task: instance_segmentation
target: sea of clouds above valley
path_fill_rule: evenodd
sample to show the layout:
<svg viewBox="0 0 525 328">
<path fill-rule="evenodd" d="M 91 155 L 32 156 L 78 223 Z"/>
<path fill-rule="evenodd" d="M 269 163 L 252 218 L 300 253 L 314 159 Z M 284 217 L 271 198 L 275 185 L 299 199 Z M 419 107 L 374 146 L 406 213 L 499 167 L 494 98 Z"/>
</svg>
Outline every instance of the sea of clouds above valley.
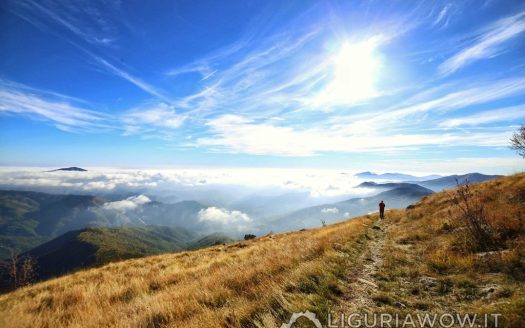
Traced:
<svg viewBox="0 0 525 328">
<path fill-rule="evenodd" d="M 77 192 L 84 194 L 135 192 L 149 191 L 153 194 L 169 192 L 189 193 L 191 189 L 196 190 L 204 190 L 210 188 L 223 188 L 233 196 L 246 190 L 268 192 L 304 192 L 315 198 L 326 198 L 354 195 L 366 195 L 372 191 L 366 188 L 354 188 L 364 180 L 354 177 L 355 172 L 335 170 L 267 169 L 203 169 L 143 170 L 102 168 L 90 169 L 86 172 L 64 171 L 47 172 L 52 168 L 0 168 L 0 187 L 4 189 L 8 188 L 72 193 Z"/>
<path fill-rule="evenodd" d="M 378 192 L 373 189 L 355 187 L 365 180 L 357 178 L 354 171 L 298 169 L 255 169 L 247 168 L 225 169 L 143 169 L 89 168 L 87 172 L 67 171 L 58 171 L 50 172 L 51 168 L 46 167 L 30 168 L 13 168 L 5 167 L 0 169 L 0 189 L 11 190 L 36 191 L 59 194 L 78 194 L 100 196 L 107 201 L 102 208 L 106 213 L 113 212 L 120 217 L 129 217 L 132 212 L 139 213 L 144 205 L 153 202 L 171 204 L 183 201 L 196 201 L 207 207 L 198 214 L 199 222 L 209 224 L 250 224 L 255 219 L 286 213 L 301 208 L 331 203 L 357 197 L 365 197 Z M 325 208 L 322 213 L 335 213 L 334 208 Z M 349 213 L 339 213 L 343 217 Z"/>
</svg>

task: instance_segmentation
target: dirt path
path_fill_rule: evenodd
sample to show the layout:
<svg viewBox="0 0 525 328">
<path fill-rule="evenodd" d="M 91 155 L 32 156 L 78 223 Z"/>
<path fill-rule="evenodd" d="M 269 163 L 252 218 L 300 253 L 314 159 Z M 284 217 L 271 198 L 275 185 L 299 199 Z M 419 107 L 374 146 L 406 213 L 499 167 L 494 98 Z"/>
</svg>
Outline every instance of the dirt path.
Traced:
<svg viewBox="0 0 525 328">
<path fill-rule="evenodd" d="M 389 225 L 384 221 L 379 220 L 371 225 L 367 234 L 368 238 L 366 248 L 357 261 L 353 269 L 349 274 L 351 277 L 347 286 L 349 291 L 343 297 L 343 301 L 338 308 L 336 313 L 346 313 L 365 312 L 370 311 L 376 306 L 373 297 L 376 293 L 378 288 L 375 275 L 383 263 L 383 250 L 385 242 L 385 236 Z"/>
</svg>

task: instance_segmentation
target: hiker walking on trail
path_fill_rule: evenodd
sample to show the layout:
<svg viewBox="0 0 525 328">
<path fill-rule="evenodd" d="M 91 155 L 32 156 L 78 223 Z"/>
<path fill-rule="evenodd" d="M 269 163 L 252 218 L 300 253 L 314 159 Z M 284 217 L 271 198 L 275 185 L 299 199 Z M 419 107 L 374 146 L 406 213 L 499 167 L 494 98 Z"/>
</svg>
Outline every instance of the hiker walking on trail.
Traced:
<svg viewBox="0 0 525 328">
<path fill-rule="evenodd" d="M 386 205 L 385 204 L 383 200 L 379 203 L 379 205 L 380 219 L 384 219 L 384 210 Z"/>
</svg>

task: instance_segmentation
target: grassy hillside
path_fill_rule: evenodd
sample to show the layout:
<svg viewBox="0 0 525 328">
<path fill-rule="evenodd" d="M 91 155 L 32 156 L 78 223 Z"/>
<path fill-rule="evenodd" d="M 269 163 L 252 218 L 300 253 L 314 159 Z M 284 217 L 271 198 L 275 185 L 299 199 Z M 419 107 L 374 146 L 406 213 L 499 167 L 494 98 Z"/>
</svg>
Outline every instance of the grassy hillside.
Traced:
<svg viewBox="0 0 525 328">
<path fill-rule="evenodd" d="M 460 211 L 464 203 L 457 199 L 466 191 L 432 194 L 405 210 L 389 210 L 385 221 L 378 221 L 376 217 L 367 216 L 317 229 L 265 236 L 257 239 L 212 247 L 196 251 L 161 255 L 115 263 L 37 284 L 0 296 L 0 327 L 203 327 L 278 327 L 289 319 L 291 312 L 313 311 L 325 324 L 328 311 L 350 313 L 354 311 L 389 312 L 401 315 L 432 312 L 477 313 L 501 313 L 500 327 L 525 327 L 525 236 L 523 223 L 525 211 L 525 173 L 476 185 L 468 193 L 469 216 Z M 469 222 L 470 214 L 480 218 L 483 240 L 476 237 Z"/>
<path fill-rule="evenodd" d="M 338 280 L 344 278 L 347 269 L 362 243 L 370 218 L 363 218 L 321 229 L 262 237 L 258 239 L 225 246 L 217 246 L 192 252 L 156 256 L 110 264 L 101 268 L 89 270 L 38 284 L 0 297 L 0 326 L 31 326 L 36 327 L 73 325 L 92 327 L 110 326 L 135 327 L 159 327 L 169 323 L 182 327 L 197 327 L 206 322 L 208 327 L 219 327 L 226 322 L 235 325 L 252 321 L 270 324 L 274 317 L 285 317 L 290 309 L 310 308 L 315 307 L 322 311 L 329 307 L 335 294 L 340 295 Z"/>
<path fill-rule="evenodd" d="M 384 262 L 377 274 L 379 289 L 376 296 L 379 301 L 376 309 L 387 309 L 392 312 L 400 312 L 395 303 L 401 303 L 407 306 L 402 312 L 416 311 L 475 313 L 502 313 L 503 327 L 525 327 L 525 173 L 474 185 L 469 188 L 434 194 L 411 206 L 400 216 L 391 218 L 384 243 Z M 475 229 L 473 222 L 478 222 L 481 229 Z"/>
<path fill-rule="evenodd" d="M 99 266 L 111 262 L 171 252 L 176 252 L 188 249 L 197 249 L 214 245 L 232 242 L 233 239 L 218 233 L 202 236 L 182 228 L 175 228 L 160 226 L 146 226 L 142 227 L 131 227 L 109 228 L 97 227 L 78 230 L 68 232 L 23 254 L 22 257 L 30 256 L 36 262 L 33 280 L 41 280 L 62 275 L 79 269 Z M 8 290 L 12 288 L 9 277 L 0 266 L 0 290 Z"/>
<path fill-rule="evenodd" d="M 24 251 L 36 246 L 45 241 L 71 230 L 82 228 L 97 220 L 93 216 L 89 217 L 83 216 L 83 209 L 93 206 L 100 206 L 105 201 L 93 196 L 69 195 L 56 195 L 37 192 L 13 191 L 0 191 L 0 239 L 4 247 L 0 247 L 0 260 L 9 256 L 8 247 Z"/>
</svg>

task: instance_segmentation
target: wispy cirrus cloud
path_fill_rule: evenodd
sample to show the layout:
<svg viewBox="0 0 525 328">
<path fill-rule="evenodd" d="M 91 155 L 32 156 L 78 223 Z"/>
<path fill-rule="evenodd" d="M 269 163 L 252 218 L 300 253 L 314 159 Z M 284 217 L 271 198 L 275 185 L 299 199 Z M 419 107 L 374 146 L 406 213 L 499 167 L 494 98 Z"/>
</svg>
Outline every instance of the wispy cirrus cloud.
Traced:
<svg viewBox="0 0 525 328">
<path fill-rule="evenodd" d="M 168 97 L 161 91 L 157 88 L 150 84 L 135 76 L 123 69 L 118 67 L 102 57 L 76 44 L 73 44 L 78 48 L 88 55 L 110 73 L 127 81 L 136 86 L 145 92 L 157 98 L 171 104 L 172 100 Z"/>
<path fill-rule="evenodd" d="M 25 115 L 35 119 L 50 121 L 58 128 L 69 132 L 82 131 L 106 131 L 114 129 L 111 116 L 92 109 L 86 108 L 84 104 L 73 98 L 58 94 L 30 88 L 24 85 L 4 80 L 0 80 L 0 114 L 12 114 Z"/>
<path fill-rule="evenodd" d="M 330 120 L 339 128 L 346 126 L 355 131 L 366 131 L 372 129 L 392 130 L 417 126 L 422 127 L 434 127 L 434 122 L 444 115 L 461 109 L 522 95 L 525 91 L 525 78 L 516 77 L 504 79 L 479 82 L 464 86 L 459 83 L 446 84 L 442 86 L 426 90 L 414 95 L 404 103 L 390 107 L 385 110 L 370 112 L 360 116 L 350 115 L 346 117 L 336 116 L 334 120 Z"/>
<path fill-rule="evenodd" d="M 173 101 L 175 105 L 202 117 L 228 112 L 251 117 L 274 116 L 300 109 L 327 112 L 338 106 L 350 105 L 346 102 L 318 101 L 321 90 L 329 86 L 337 72 L 333 59 L 346 43 L 364 44 L 372 41 L 378 47 L 390 43 L 415 29 L 421 22 L 421 17 L 426 9 L 418 6 L 407 14 L 401 14 L 379 20 L 375 26 L 362 26 L 362 33 L 351 36 L 345 23 L 335 10 L 330 9 L 329 19 L 311 14 L 323 6 L 319 5 L 313 7 L 289 22 L 278 32 L 255 36 L 259 30 L 265 30 L 267 24 L 264 17 L 254 27 L 252 33 L 248 32 L 237 41 L 193 62 L 167 70 L 165 74 L 175 79 L 187 74 L 199 73 L 202 78 L 195 91 Z"/>
<path fill-rule="evenodd" d="M 226 115 L 210 121 L 209 124 L 212 130 L 212 136 L 200 138 L 195 142 L 194 146 L 205 146 L 222 152 L 239 153 L 257 155 L 288 156 L 312 156 L 331 152 L 346 153 L 381 152 L 418 147 L 447 145 L 464 146 L 506 146 L 510 135 L 509 131 L 500 131 L 456 133 L 420 133 L 414 132 L 378 133 L 376 129 L 370 129 L 366 132 L 353 133 L 351 129 L 333 125 L 320 128 L 304 129 L 277 125 L 271 122 L 257 122 L 243 117 L 232 115 Z"/>
<path fill-rule="evenodd" d="M 313 85 L 307 81 L 317 81 L 327 74 L 322 68 L 326 66 L 321 54 L 311 53 L 311 61 L 316 64 L 302 65 L 302 60 L 297 60 L 297 56 L 304 56 L 303 50 L 319 36 L 320 30 L 315 28 L 299 36 L 288 33 L 283 33 L 271 36 L 262 41 L 250 43 L 244 40 L 235 43 L 224 49 L 220 53 L 211 55 L 182 67 L 168 70 L 165 75 L 172 77 L 195 72 L 201 74 L 201 82 L 195 91 L 185 96 L 174 100 L 173 104 L 189 113 L 206 117 L 210 112 L 225 111 L 231 111 L 255 114 L 263 109 L 265 115 L 272 110 L 276 113 L 284 111 L 292 105 L 299 105 L 301 99 L 312 91 Z"/>
<path fill-rule="evenodd" d="M 80 50 L 107 72 L 116 76 L 134 85 L 148 94 L 165 102 L 173 101 L 158 88 L 131 73 L 105 56 L 100 55 L 86 47 L 97 48 L 112 45 L 116 38 L 114 28 L 111 23 L 118 17 L 118 3 L 112 4 L 88 1 L 68 2 L 45 1 L 41 3 L 31 0 L 22 0 L 10 9 L 15 14 L 40 29 L 46 29 L 52 32 Z"/>
<path fill-rule="evenodd" d="M 445 120 L 439 123 L 439 127 L 450 128 L 466 126 L 476 126 L 500 122 L 507 122 L 519 119 L 525 119 L 525 105 L 519 105 L 504 108 L 487 111 L 479 112 L 471 115 L 454 118 Z"/>
<path fill-rule="evenodd" d="M 432 22 L 432 26 L 436 26 L 440 25 L 444 27 L 446 27 L 448 24 L 449 17 L 449 13 L 453 5 L 449 3 L 444 6 L 436 17 L 434 21 Z"/>
<path fill-rule="evenodd" d="M 61 2 L 50 0 L 41 1 L 25 0 L 15 1 L 15 6 L 10 6 L 11 12 L 39 28 L 44 28 L 51 23 L 56 24 L 75 36 L 91 44 L 99 46 L 109 46 L 116 40 L 116 33 L 110 22 L 113 21 L 107 13 L 112 13 L 119 7 L 118 2 L 112 3 L 104 3 L 96 1 L 77 1 Z"/>
<path fill-rule="evenodd" d="M 333 115 L 318 121 L 311 128 L 281 120 L 263 119 L 253 119 L 246 116 L 228 114 L 208 120 L 207 126 L 210 130 L 210 135 L 196 139 L 194 146 L 205 147 L 222 152 L 280 156 L 313 156 L 328 152 L 350 153 L 359 152 L 381 152 L 402 149 L 452 145 L 456 146 L 497 147 L 506 146 L 510 133 L 508 128 L 483 131 L 470 131 L 465 129 L 453 132 L 444 130 L 452 126 L 460 125 L 470 119 L 472 126 L 482 122 L 504 121 L 523 117 L 523 106 L 516 106 L 492 112 L 481 113 L 477 116 L 455 121 L 446 119 L 449 113 L 473 106 L 489 103 L 522 95 L 525 90 L 525 78 L 518 77 L 491 81 L 484 81 L 461 87 L 457 84 L 449 84 L 416 94 L 406 102 L 386 109 L 370 110 L 363 114 Z"/>
<path fill-rule="evenodd" d="M 525 11 L 521 13 L 500 19 L 488 27 L 475 37 L 472 43 L 443 62 L 438 68 L 439 73 L 443 76 L 452 74 L 463 67 L 477 60 L 495 57 L 504 51 L 503 44 L 525 32 Z"/>
</svg>

